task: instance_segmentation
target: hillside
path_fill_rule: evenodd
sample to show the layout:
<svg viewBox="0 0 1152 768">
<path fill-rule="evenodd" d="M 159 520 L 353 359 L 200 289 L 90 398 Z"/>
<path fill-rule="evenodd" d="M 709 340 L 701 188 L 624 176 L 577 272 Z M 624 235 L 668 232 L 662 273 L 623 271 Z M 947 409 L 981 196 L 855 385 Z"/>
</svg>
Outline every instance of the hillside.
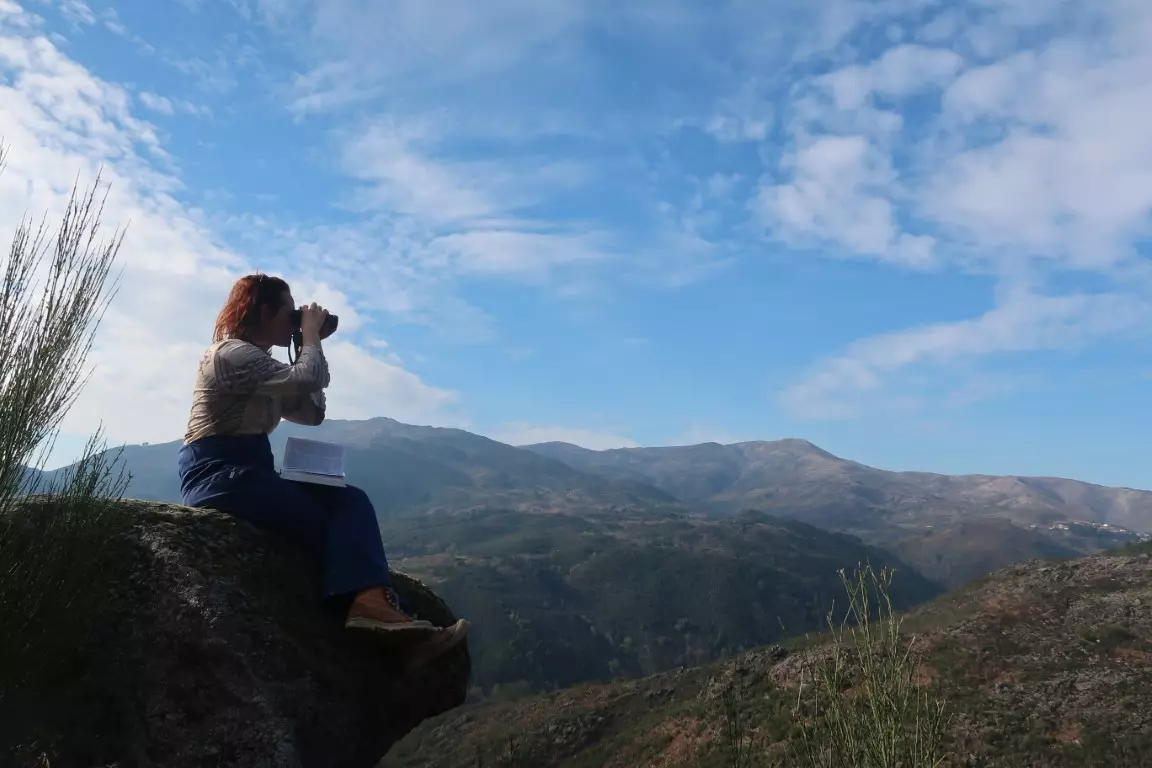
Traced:
<svg viewBox="0 0 1152 768">
<path fill-rule="evenodd" d="M 819 626 L 840 587 L 837 571 L 863 561 L 886 562 L 905 571 L 902 605 L 913 605 L 940 594 L 940 588 L 910 570 L 893 557 L 846 535 L 829 533 L 798 522 L 753 513 L 722 521 L 637 517 L 544 516 L 513 512 L 488 512 L 395 521 L 384 528 L 385 542 L 395 567 L 423 579 L 475 625 L 470 640 L 474 664 L 474 685 L 483 690 L 545 690 L 589 680 L 648 674 L 681 665 L 701 664 L 772 641 L 785 632 L 803 632 Z"/>
<path fill-rule="evenodd" d="M 949 586 L 959 586 L 1009 565 L 1032 559 L 1071 559 L 1079 556 L 1084 551 L 1073 542 L 1069 545 L 1057 541 L 1053 531 L 1046 534 L 1014 525 L 1008 520 L 997 518 L 983 518 L 972 520 L 961 520 L 950 526 L 909 537 L 891 547 L 892 551 L 921 573 L 932 573 L 940 582 Z"/>
<path fill-rule="evenodd" d="M 877 545 L 916 555 L 924 574 L 953 586 L 971 577 L 1030 556 L 1072 556 L 1094 553 L 1152 532 L 1152 492 L 1099 486 L 1068 479 L 982 476 L 949 476 L 917 472 L 888 472 L 837 457 L 805 441 L 791 440 L 592 451 L 559 442 L 526 446 L 528 450 L 563 461 L 576 469 L 614 479 L 648 483 L 677 497 L 686 505 L 724 515 L 744 509 L 758 509 L 798 519 L 823 528 L 851 533 Z"/>
<path fill-rule="evenodd" d="M 1152 555 L 1145 551 L 1056 563 L 1030 560 L 913 610 L 906 627 L 922 634 L 928 656 L 920 678 L 938 685 L 952 712 L 947 740 L 948 766 L 1109 766 L 1116 768 L 1143 766 L 1152 743 L 1152 612 Z M 787 735 L 798 673 L 820 650 L 759 649 L 732 661 L 694 669 L 673 671 L 639 680 L 584 686 L 539 697 L 470 707 L 431 721 L 397 746 L 383 764 L 392 768 L 451 768 L 477 765 L 478 755 L 485 765 L 583 768 L 646 765 L 707 767 L 726 765 L 724 693 L 730 688 L 763 757 Z M 770 766 L 782 763 L 763 758 L 745 765 Z"/>
<path fill-rule="evenodd" d="M 593 451 L 558 442 L 525 446 L 527 450 L 560 460 L 577 469 L 615 479 L 648 483 L 689 504 L 701 504 L 719 512 L 789 505 L 823 522 L 835 522 L 837 527 L 868 527 L 870 511 L 880 511 L 884 518 L 896 524 L 952 515 L 962 510 L 1001 514 L 1019 524 L 1048 524 L 1067 519 L 1109 524 L 1152 534 L 1152 492 L 1102 486 L 1060 478 L 971 475 L 952 476 L 920 472 L 893 472 L 874 468 L 835 456 L 804 440 L 789 439 L 720 445 L 715 443 L 681 447 L 633 448 Z"/>
<path fill-rule="evenodd" d="M 619 481 L 581 472 L 561 462 L 460 430 L 411 426 L 384 417 L 362 421 L 329 420 L 318 427 L 303 427 L 285 421 L 271 434 L 272 447 L 278 458 L 289 435 L 338 442 L 348 447 L 347 470 L 350 481 L 362 487 L 372 499 L 381 518 L 446 510 L 455 511 L 492 507 L 547 513 L 574 511 L 584 513 L 621 510 L 684 511 L 673 497 L 644 483 L 629 480 Z M 133 478 L 126 495 L 144 500 L 180 502 L 176 460 L 180 441 L 159 444 L 126 446 L 122 457 Z"/>
<path fill-rule="evenodd" d="M 414 426 L 383 418 L 360 421 L 329 421 L 314 429 L 285 422 L 271 436 L 277 452 L 290 434 L 340 442 L 349 448 L 348 469 L 350 481 L 365 488 L 384 521 L 437 512 L 501 509 L 538 513 L 662 515 L 668 513 L 727 516 L 746 509 L 756 509 L 858 537 L 873 545 L 901 553 L 928 577 L 947 586 L 958 586 L 973 577 L 1028 557 L 1069 557 L 1092 553 L 1149 535 L 1152 530 L 1152 493 L 1059 479 L 944 475 L 880 470 L 837 457 L 801 440 L 594 451 L 555 443 L 518 448 L 461 430 Z M 127 495 L 147 500 L 179 501 L 175 461 L 179 442 L 125 448 L 124 459 L 134 478 Z"/>
</svg>

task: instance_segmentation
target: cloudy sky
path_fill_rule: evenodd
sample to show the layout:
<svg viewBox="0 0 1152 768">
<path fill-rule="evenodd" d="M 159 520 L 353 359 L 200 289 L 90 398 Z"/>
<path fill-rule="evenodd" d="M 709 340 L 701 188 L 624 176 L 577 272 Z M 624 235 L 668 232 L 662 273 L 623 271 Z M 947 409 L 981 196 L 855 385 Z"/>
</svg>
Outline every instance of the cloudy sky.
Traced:
<svg viewBox="0 0 1152 768">
<path fill-rule="evenodd" d="M 1061 475 L 1152 488 L 1152 246 L 1152 4 L 1144 0 L 873 0 L 484 0 L 0 0 L 0 134 L 11 155 L 0 181 L 0 235 L 7 238 L 22 215 L 56 212 L 74 179 L 89 183 L 101 167 L 111 186 L 106 222 L 127 227 L 122 290 L 98 333 L 93 378 L 66 423 L 58 462 L 102 421 L 112 442 L 167 441 L 183 435 L 194 367 L 231 280 L 255 268 L 287 277 L 299 300 L 317 299 L 342 316 L 342 331 L 327 344 L 331 363 L 330 416 L 460 426 L 513 443 L 560 439 L 594 448 L 803 436 L 838 454 L 887 468 Z"/>
</svg>

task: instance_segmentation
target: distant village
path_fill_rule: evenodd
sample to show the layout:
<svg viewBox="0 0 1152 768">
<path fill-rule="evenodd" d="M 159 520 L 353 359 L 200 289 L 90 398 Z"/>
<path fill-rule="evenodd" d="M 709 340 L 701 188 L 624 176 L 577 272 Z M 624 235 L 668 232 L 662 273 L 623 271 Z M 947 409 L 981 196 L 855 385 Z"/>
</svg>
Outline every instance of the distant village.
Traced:
<svg viewBox="0 0 1152 768">
<path fill-rule="evenodd" d="M 1082 532 L 1084 528 L 1094 532 L 1109 534 L 1116 537 L 1127 538 L 1142 542 L 1152 540 L 1152 533 L 1136 532 L 1126 528 L 1108 523 L 1100 523 L 1089 521 L 1070 520 L 1056 523 L 1045 527 L 1052 531 L 1062 531 L 1071 533 Z M 1037 529 L 1043 527 L 1037 524 L 1030 524 L 1029 529 Z"/>
</svg>

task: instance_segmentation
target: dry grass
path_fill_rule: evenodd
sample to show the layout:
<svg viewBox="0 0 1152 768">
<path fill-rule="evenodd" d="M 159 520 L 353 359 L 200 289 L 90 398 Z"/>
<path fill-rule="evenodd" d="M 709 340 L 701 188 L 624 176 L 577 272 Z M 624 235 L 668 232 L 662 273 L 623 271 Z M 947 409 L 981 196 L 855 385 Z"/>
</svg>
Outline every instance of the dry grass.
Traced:
<svg viewBox="0 0 1152 768">
<path fill-rule="evenodd" d="M 848 599 L 848 609 L 838 624 L 830 611 L 827 621 L 834 640 L 827 653 L 816 655 L 804 671 L 794 710 L 795 732 L 790 744 L 797 763 L 815 768 L 897 768 L 934 768 L 942 764 L 941 746 L 947 726 L 946 704 L 934 695 L 931 681 L 938 676 L 936 671 L 923 665 L 915 638 L 907 639 L 901 636 L 901 617 L 893 610 L 890 592 L 893 574 L 887 568 L 877 574 L 869 565 L 857 569 L 851 579 L 842 571 L 841 576 Z"/>
</svg>

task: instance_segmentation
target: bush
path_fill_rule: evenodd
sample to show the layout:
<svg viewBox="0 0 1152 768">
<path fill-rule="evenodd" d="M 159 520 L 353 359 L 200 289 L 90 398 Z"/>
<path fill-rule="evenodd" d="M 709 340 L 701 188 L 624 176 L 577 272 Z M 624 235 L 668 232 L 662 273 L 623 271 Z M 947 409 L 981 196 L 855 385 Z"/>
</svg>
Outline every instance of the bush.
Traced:
<svg viewBox="0 0 1152 768">
<path fill-rule="evenodd" d="M 841 570 L 840 574 L 848 599 L 848 610 L 839 625 L 828 615 L 833 642 L 827 654 L 809 665 L 795 707 L 796 724 L 791 746 L 798 763 L 816 768 L 934 768 L 943 762 L 940 746 L 947 723 L 945 702 L 935 696 L 927 685 L 920 685 L 921 659 L 914 651 L 915 638 L 903 643 L 900 634 L 901 620 L 893 610 L 889 592 L 894 572 L 886 568 L 878 574 L 869 565 L 856 570 L 851 580 Z"/>
<path fill-rule="evenodd" d="M 74 187 L 58 229 L 51 233 L 43 221 L 35 230 L 27 219 L 16 230 L 3 270 L 4 283 L 0 290 L 0 334 L 6 356 L 0 370 L 0 628 L 0 700 L 5 740 L 31 741 L 14 727 L 15 715 L 30 717 L 25 705 L 52 684 L 70 684 L 69 660 L 83 644 L 100 604 L 91 598 L 101 569 L 117 561 L 110 549 L 118 529 L 127 524 L 126 513 L 113 502 L 120 498 L 130 478 L 116 468 L 119 457 L 103 450 L 100 430 L 90 439 L 81 460 L 49 483 L 41 469 L 50 453 L 60 424 L 87 380 L 85 366 L 95 330 L 116 289 L 108 279 L 123 237 L 118 234 L 106 242 L 97 240 L 102 210 L 95 197 L 100 178 L 82 198 Z M 0 173 L 6 160 L 5 148 L 0 144 Z"/>
</svg>

